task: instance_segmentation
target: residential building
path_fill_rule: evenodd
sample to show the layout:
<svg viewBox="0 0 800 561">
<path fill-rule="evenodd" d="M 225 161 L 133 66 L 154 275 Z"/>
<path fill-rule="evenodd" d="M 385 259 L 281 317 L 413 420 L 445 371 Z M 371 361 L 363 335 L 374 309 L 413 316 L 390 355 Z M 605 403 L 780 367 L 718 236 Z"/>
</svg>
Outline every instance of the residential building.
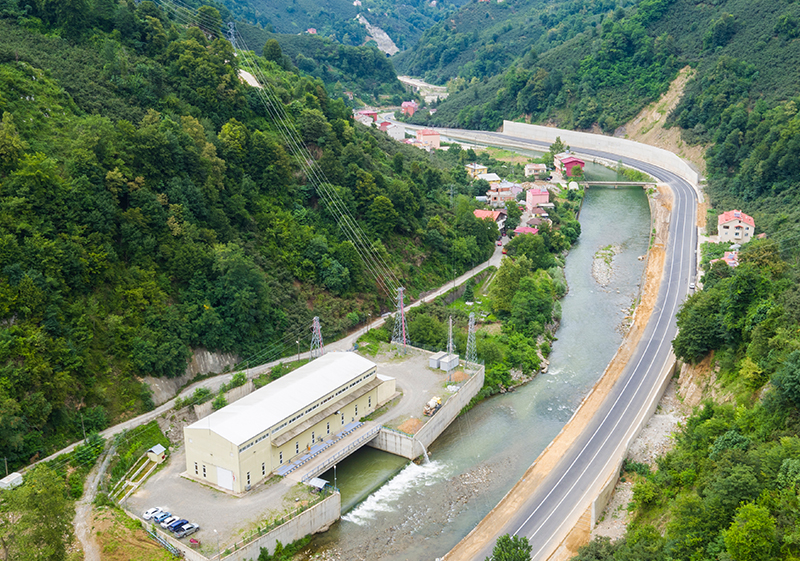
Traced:
<svg viewBox="0 0 800 561">
<path fill-rule="evenodd" d="M 373 110 L 365 109 L 356 112 L 356 116 L 361 115 L 369 117 L 372 121 L 373 122 L 377 122 L 378 115 L 377 111 Z"/>
<path fill-rule="evenodd" d="M 477 176 L 477 179 L 487 181 L 492 189 L 500 185 L 501 179 L 497 174 L 493 173 L 482 173 Z"/>
<path fill-rule="evenodd" d="M 733 242 L 742 244 L 750 241 L 754 235 L 755 226 L 753 218 L 739 210 L 734 209 L 723 213 L 718 216 L 718 234 L 720 242 Z"/>
<path fill-rule="evenodd" d="M 377 409 L 395 394 L 395 379 L 379 375 L 376 364 L 354 353 L 334 352 L 325 355 L 272 382 L 241 399 L 184 428 L 184 441 L 186 453 L 186 476 L 229 492 L 242 493 L 271 474 L 296 456 L 311 453 L 325 441 L 330 441 L 347 426 Z"/>
<path fill-rule="evenodd" d="M 561 164 L 562 166 L 561 170 L 567 177 L 571 177 L 576 174 L 574 170 L 577 166 L 582 171 L 585 165 L 585 162 L 574 156 L 569 156 L 561 160 Z"/>
<path fill-rule="evenodd" d="M 526 195 L 526 208 L 529 214 L 534 208 L 543 203 L 549 203 L 549 191 L 545 188 L 532 188 L 527 190 Z"/>
<path fill-rule="evenodd" d="M 404 126 L 396 124 L 390 124 L 386 129 L 387 135 L 395 140 L 400 141 L 404 141 L 406 132 Z"/>
<path fill-rule="evenodd" d="M 525 234 L 531 234 L 535 235 L 538 234 L 538 228 L 525 226 L 518 226 L 514 231 L 516 235 Z"/>
<path fill-rule="evenodd" d="M 474 162 L 465 166 L 466 171 L 470 178 L 474 179 L 483 174 L 487 173 L 488 167 Z"/>
<path fill-rule="evenodd" d="M 545 164 L 537 163 L 529 163 L 525 165 L 524 174 L 526 177 L 535 176 L 542 176 L 547 174 L 547 168 Z"/>
<path fill-rule="evenodd" d="M 431 129 L 421 129 L 417 131 L 416 136 L 418 141 L 429 146 L 431 148 L 436 149 L 440 149 L 440 137 L 439 133 Z"/>
<path fill-rule="evenodd" d="M 317 34 L 317 32 L 316 28 L 308 28 L 306 31 L 307 34 Z"/>
<path fill-rule="evenodd" d="M 493 221 L 497 224 L 499 229 L 502 230 L 505 224 L 505 221 L 507 217 L 507 212 L 505 209 L 493 210 L 485 210 L 477 209 L 473 211 L 474 216 L 479 219 L 489 219 Z"/>
<path fill-rule="evenodd" d="M 360 122 L 360 123 L 365 125 L 366 126 L 371 126 L 374 122 L 372 118 L 366 115 L 358 114 L 357 113 L 354 117 L 355 121 Z"/>
<path fill-rule="evenodd" d="M 561 171 L 563 166 L 562 165 L 562 159 L 573 156 L 572 152 L 567 151 L 554 155 L 554 169 Z"/>
<path fill-rule="evenodd" d="M 489 190 L 487 192 L 487 196 L 491 205 L 496 207 L 503 206 L 508 202 L 516 200 L 516 196 L 521 190 L 521 186 L 503 179 Z"/>
<path fill-rule="evenodd" d="M 417 102 L 413 100 L 409 101 L 405 101 L 401 103 L 401 110 L 402 114 L 412 117 L 415 113 L 418 110 L 419 106 Z"/>
</svg>

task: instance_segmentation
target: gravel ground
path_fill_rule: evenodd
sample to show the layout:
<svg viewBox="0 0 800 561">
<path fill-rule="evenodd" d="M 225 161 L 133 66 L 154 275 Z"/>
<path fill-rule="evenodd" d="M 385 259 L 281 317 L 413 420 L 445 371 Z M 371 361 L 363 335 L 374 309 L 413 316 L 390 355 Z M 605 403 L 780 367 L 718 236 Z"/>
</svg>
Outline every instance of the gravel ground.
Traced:
<svg viewBox="0 0 800 561">
<path fill-rule="evenodd" d="M 676 396 L 677 384 L 673 377 L 655 413 L 631 446 L 627 456 L 630 460 L 650 465 L 652 470 L 657 469 L 656 458 L 672 449 L 674 445 L 673 433 L 678 430 L 678 424 L 684 422 L 687 416 L 683 406 Z M 628 480 L 618 482 L 609 503 L 592 531 L 592 537 L 605 536 L 615 540 L 624 536 L 630 517 L 628 509 L 633 493 L 633 483 Z"/>
</svg>

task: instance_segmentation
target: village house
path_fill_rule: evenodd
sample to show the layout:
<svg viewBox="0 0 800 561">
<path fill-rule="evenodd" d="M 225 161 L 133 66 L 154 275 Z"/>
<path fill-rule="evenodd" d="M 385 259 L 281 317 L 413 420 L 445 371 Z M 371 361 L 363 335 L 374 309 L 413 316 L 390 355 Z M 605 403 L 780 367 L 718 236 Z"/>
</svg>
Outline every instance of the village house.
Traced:
<svg viewBox="0 0 800 561">
<path fill-rule="evenodd" d="M 466 165 L 465 168 L 468 175 L 473 179 L 477 178 L 479 175 L 487 173 L 488 167 L 474 162 Z"/>
<path fill-rule="evenodd" d="M 519 227 L 515 228 L 514 233 L 518 235 L 523 234 L 531 234 L 535 235 L 538 234 L 538 228 L 525 226 L 517 226 Z"/>
<path fill-rule="evenodd" d="M 737 267 L 739 263 L 738 258 L 738 251 L 727 251 L 722 258 L 710 260 L 709 264 L 713 264 L 719 261 L 725 262 L 729 267 L 733 268 Z"/>
<path fill-rule="evenodd" d="M 549 191 L 545 188 L 530 188 L 526 194 L 526 208 L 529 214 L 533 211 L 533 209 L 543 203 L 549 203 Z"/>
<path fill-rule="evenodd" d="M 389 137 L 395 140 L 399 141 L 403 141 L 405 138 L 405 127 L 397 124 L 390 124 L 385 131 Z"/>
<path fill-rule="evenodd" d="M 568 177 L 572 177 L 575 173 L 575 168 L 577 167 L 582 171 L 585 165 L 585 162 L 574 156 L 570 156 L 561 160 L 562 168 L 562 172 Z"/>
<path fill-rule="evenodd" d="M 505 209 L 493 210 L 485 210 L 477 209 L 473 211 L 475 217 L 481 220 L 486 219 L 490 219 L 498 225 L 499 230 L 503 230 L 507 216 L 507 212 Z"/>
<path fill-rule="evenodd" d="M 490 188 L 495 188 L 499 185 L 502 180 L 497 174 L 493 173 L 485 173 L 477 175 L 477 179 L 486 181 L 490 184 Z"/>
<path fill-rule="evenodd" d="M 440 149 L 440 137 L 439 133 L 431 129 L 421 129 L 416 132 L 416 137 L 419 142 L 426 145 L 430 148 Z"/>
<path fill-rule="evenodd" d="M 355 121 L 356 121 L 367 126 L 372 126 L 373 122 L 374 122 L 372 118 L 366 115 L 358 114 L 357 113 L 354 117 Z"/>
<path fill-rule="evenodd" d="M 743 244 L 750 241 L 754 235 L 755 225 L 752 217 L 738 210 L 734 209 L 723 213 L 718 216 L 718 233 L 720 242 L 730 242 Z"/>
<path fill-rule="evenodd" d="M 545 164 L 537 163 L 529 163 L 525 165 L 524 172 L 525 177 L 536 176 L 542 176 L 547 174 L 547 168 Z"/>
<path fill-rule="evenodd" d="M 365 116 L 370 118 L 372 122 L 377 122 L 378 115 L 377 111 L 373 110 L 365 109 L 356 112 L 356 118 L 360 115 Z"/>
<path fill-rule="evenodd" d="M 412 117 L 419 107 L 418 103 L 413 100 L 411 101 L 405 101 L 401 103 L 401 113 L 409 117 Z"/>
<path fill-rule="evenodd" d="M 521 187 L 514 183 L 502 179 L 497 185 L 492 187 L 487 193 L 487 196 L 491 205 L 496 207 L 499 206 L 505 206 L 506 202 L 511 201 L 515 201 L 517 192 L 521 192 Z M 517 191 L 515 194 L 515 187 Z"/>
</svg>

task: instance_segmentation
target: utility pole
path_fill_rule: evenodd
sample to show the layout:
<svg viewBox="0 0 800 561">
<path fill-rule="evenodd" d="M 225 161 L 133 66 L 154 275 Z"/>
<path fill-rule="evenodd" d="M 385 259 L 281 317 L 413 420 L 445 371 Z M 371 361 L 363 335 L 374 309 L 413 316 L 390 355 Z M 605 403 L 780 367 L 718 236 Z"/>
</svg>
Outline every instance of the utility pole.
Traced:
<svg viewBox="0 0 800 561">
<path fill-rule="evenodd" d="M 6 476 L 8 476 L 7 458 L 5 457 L 4 456 L 5 468 Z"/>
<path fill-rule="evenodd" d="M 312 338 L 310 352 L 310 358 L 313 359 L 324 355 L 324 347 L 319 317 L 314 316 L 312 324 Z"/>
<path fill-rule="evenodd" d="M 297 360 L 299 363 L 300 359 L 300 344 L 299 340 L 296 340 L 297 346 Z"/>
</svg>

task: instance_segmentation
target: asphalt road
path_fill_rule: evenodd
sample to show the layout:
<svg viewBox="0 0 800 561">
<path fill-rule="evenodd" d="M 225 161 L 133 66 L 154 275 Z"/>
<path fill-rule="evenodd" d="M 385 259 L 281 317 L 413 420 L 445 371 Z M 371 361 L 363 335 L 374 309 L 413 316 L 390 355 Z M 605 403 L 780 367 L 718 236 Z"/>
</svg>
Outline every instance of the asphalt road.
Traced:
<svg viewBox="0 0 800 561">
<path fill-rule="evenodd" d="M 532 544 L 532 560 L 548 559 L 596 496 L 620 450 L 632 438 L 637 419 L 645 414 L 650 394 L 660 385 L 662 373 L 671 353 L 671 342 L 677 331 L 675 317 L 681 303 L 687 295 L 689 282 L 694 281 L 697 243 L 696 217 L 697 193 L 689 183 L 667 170 L 620 155 L 600 151 L 576 149 L 579 153 L 622 162 L 642 170 L 671 187 L 674 198 L 671 214 L 664 274 L 654 310 L 640 342 L 622 374 L 598 412 L 567 453 L 538 488 L 524 503 L 507 525 L 496 529 L 496 537 L 507 533 L 527 537 Z M 548 149 L 546 144 L 497 133 L 487 133 L 500 144 L 504 141 L 523 142 L 535 149 Z M 473 559 L 482 560 L 490 555 L 494 544 L 490 543 Z M 472 132 L 436 129 L 452 138 Z"/>
</svg>

